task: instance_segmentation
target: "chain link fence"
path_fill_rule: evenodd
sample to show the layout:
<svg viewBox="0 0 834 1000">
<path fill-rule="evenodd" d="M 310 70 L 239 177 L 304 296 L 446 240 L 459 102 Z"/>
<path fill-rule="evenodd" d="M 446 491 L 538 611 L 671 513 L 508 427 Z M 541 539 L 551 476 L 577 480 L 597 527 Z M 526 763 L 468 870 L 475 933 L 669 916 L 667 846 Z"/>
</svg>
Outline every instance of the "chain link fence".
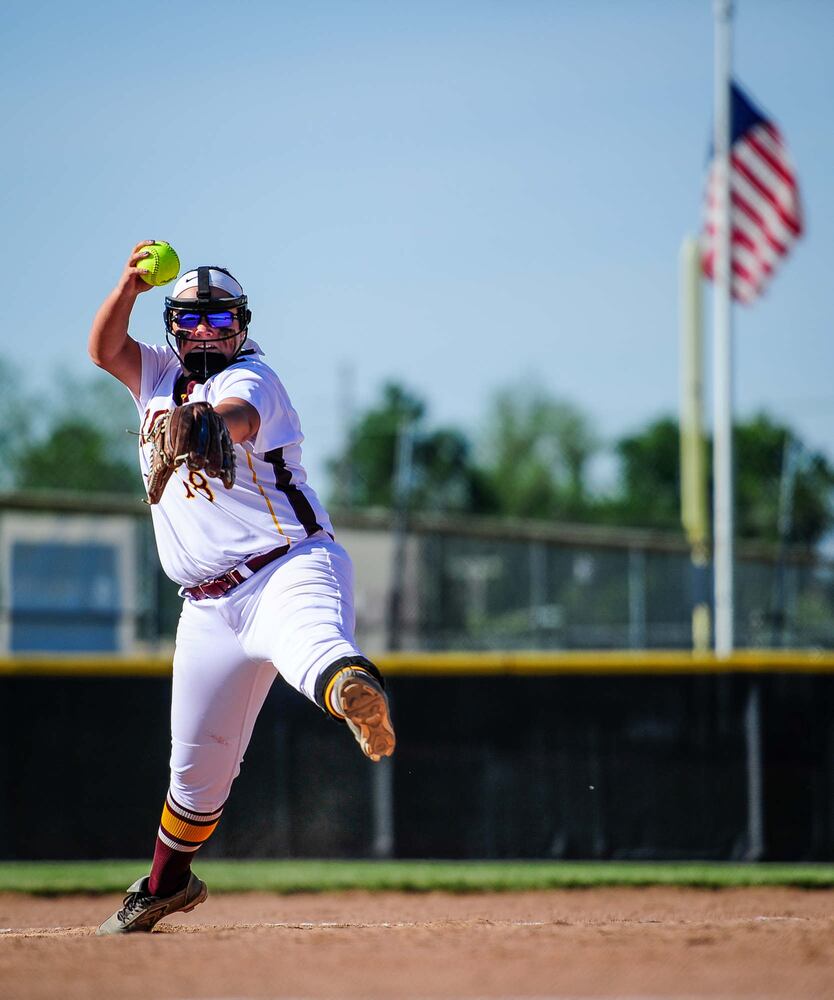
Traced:
<svg viewBox="0 0 834 1000">
<path fill-rule="evenodd" d="M 697 576 L 682 536 L 648 531 L 428 516 L 411 517 L 405 539 L 394 537 L 397 526 L 386 511 L 335 511 L 336 536 L 353 556 L 356 573 L 357 639 L 371 653 L 393 646 L 421 650 L 689 648 L 692 644 L 692 609 L 697 595 L 710 586 Z M 0 643 L 5 651 L 111 649 L 127 652 L 167 649 L 172 643 L 181 604 L 176 587 L 159 569 L 147 507 L 122 497 L 0 494 L 0 548 L 2 552 Z M 780 553 L 765 547 L 739 546 L 736 570 L 736 643 L 738 647 L 834 647 L 834 563 L 805 552 Z M 402 590 L 393 621 L 390 596 L 395 579 Z M 101 637 L 113 635 L 110 647 Z M 49 635 L 49 646 L 37 645 Z"/>
<path fill-rule="evenodd" d="M 554 529 L 551 536 L 526 537 L 488 537 L 427 530 L 420 532 L 417 644 L 425 649 L 614 649 L 689 648 L 692 644 L 692 610 L 703 583 L 681 541 L 675 548 L 669 538 L 625 531 L 594 540 L 592 531 L 581 540 Z M 834 564 L 797 552 L 781 562 L 776 554 L 740 550 L 736 565 L 736 644 L 740 647 L 831 647 L 834 642 Z"/>
</svg>

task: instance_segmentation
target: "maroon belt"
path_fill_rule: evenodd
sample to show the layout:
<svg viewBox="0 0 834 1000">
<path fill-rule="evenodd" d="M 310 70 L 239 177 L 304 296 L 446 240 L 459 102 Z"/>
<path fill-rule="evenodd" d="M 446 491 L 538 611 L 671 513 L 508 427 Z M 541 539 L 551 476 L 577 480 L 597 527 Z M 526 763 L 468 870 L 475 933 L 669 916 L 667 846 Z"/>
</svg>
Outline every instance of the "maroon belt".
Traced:
<svg viewBox="0 0 834 1000">
<path fill-rule="evenodd" d="M 251 558 L 238 567 L 216 578 L 196 586 L 188 588 L 183 588 L 182 593 L 195 600 L 200 600 L 208 598 L 217 598 L 242 583 L 261 568 L 283 556 L 289 551 L 290 545 L 288 544 Z"/>
</svg>

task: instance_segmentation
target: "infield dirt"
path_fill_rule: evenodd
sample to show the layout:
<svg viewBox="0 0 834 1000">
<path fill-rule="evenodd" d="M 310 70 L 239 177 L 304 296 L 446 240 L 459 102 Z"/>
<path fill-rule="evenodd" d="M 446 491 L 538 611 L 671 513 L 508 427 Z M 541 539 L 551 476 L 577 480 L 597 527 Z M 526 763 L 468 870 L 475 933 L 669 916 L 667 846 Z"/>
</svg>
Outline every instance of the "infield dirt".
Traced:
<svg viewBox="0 0 834 1000">
<path fill-rule="evenodd" d="M 265 894 L 215 895 L 190 915 L 178 914 L 162 922 L 153 934 L 96 939 L 94 927 L 120 903 L 119 897 L 85 896 L 50 898 L 0 894 L 0 997 L 17 999 L 106 1000 L 222 1000 L 245 998 L 566 998 L 763 998 L 834 998 L 834 891 L 775 889 L 704 890 L 657 888 L 570 890 L 454 896 L 442 894 L 352 893 L 280 896 Z"/>
</svg>

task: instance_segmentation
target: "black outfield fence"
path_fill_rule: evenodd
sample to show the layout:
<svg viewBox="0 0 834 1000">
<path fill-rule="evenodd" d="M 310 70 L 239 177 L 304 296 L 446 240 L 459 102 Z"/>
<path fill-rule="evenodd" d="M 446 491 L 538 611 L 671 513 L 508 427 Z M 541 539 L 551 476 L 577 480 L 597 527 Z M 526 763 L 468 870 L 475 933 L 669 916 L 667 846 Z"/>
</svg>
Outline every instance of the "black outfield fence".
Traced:
<svg viewBox="0 0 834 1000">
<path fill-rule="evenodd" d="M 726 661 L 677 653 L 489 654 L 392 654 L 378 658 L 388 678 L 400 745 L 393 760 L 376 766 L 363 758 L 347 731 L 277 679 L 267 701 L 219 828 L 203 854 L 218 857 L 567 858 L 834 860 L 834 657 L 778 650 L 738 654 Z M 147 857 L 152 847 L 167 783 L 169 667 L 164 660 L 122 660 L 82 658 L 15 658 L 0 662 L 0 859 Z"/>
</svg>

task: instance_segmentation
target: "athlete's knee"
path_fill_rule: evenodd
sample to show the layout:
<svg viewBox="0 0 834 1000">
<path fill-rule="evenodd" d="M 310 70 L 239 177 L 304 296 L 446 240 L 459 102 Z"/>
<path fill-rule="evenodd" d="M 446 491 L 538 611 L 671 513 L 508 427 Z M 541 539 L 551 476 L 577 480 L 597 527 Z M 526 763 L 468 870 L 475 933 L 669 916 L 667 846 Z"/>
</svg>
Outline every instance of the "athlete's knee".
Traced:
<svg viewBox="0 0 834 1000">
<path fill-rule="evenodd" d="M 318 677 L 315 684 L 314 699 L 317 705 L 328 715 L 333 715 L 328 696 L 330 688 L 338 675 L 344 670 L 351 667 L 365 670 L 378 680 L 384 690 L 385 684 L 383 676 L 375 664 L 360 654 L 341 657 L 326 667 Z"/>
<path fill-rule="evenodd" d="M 170 785 L 173 796 L 184 808 L 201 813 L 210 813 L 221 807 L 228 797 L 231 785 L 240 772 L 240 762 L 237 754 L 233 759 L 224 754 L 218 761 L 218 754 L 203 752 L 195 755 L 193 751 L 200 748 L 177 748 L 176 743 L 172 753 L 170 772 Z M 186 749 L 191 752 L 183 756 L 182 749 Z"/>
<path fill-rule="evenodd" d="M 195 785 L 172 770 L 170 778 L 170 791 L 175 801 L 183 808 L 196 813 L 212 813 L 221 808 L 228 798 L 231 783 L 215 781 L 206 785 Z"/>
</svg>

